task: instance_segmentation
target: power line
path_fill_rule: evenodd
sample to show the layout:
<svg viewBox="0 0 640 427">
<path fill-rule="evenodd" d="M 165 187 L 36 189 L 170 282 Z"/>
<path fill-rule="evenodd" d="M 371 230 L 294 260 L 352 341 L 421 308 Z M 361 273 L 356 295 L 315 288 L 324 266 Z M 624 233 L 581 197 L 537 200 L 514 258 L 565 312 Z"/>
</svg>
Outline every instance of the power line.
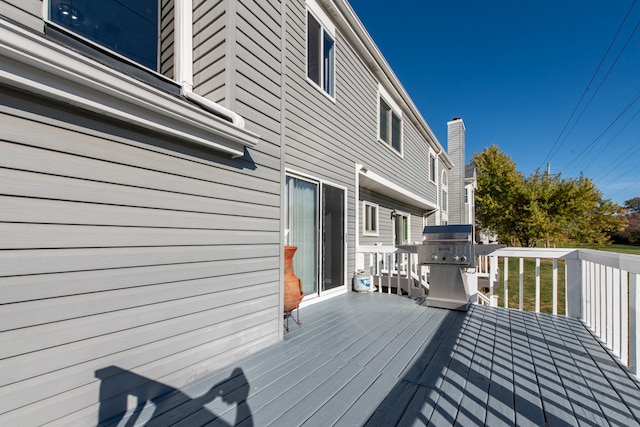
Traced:
<svg viewBox="0 0 640 427">
<path fill-rule="evenodd" d="M 640 108 L 620 129 L 598 152 L 592 159 L 583 169 L 588 169 L 596 160 L 600 159 L 600 157 L 605 151 L 615 140 L 634 120 L 640 113 Z"/>
<path fill-rule="evenodd" d="M 598 178 L 598 180 L 602 180 L 609 175 L 620 166 L 630 160 L 631 160 L 633 155 L 640 152 L 640 146 L 634 145 L 630 146 L 628 150 L 621 156 L 619 156 L 623 159 L 614 165 L 612 165 L 606 173 Z M 616 179 L 626 175 L 626 172 L 617 177 Z M 637 142 L 640 143 L 640 141 Z"/>
<path fill-rule="evenodd" d="M 590 152 L 596 144 L 614 125 L 618 121 L 640 98 L 640 90 L 634 97 L 623 109 L 609 125 L 603 130 L 600 133 L 579 155 L 574 157 L 565 167 L 565 169 L 569 167 L 580 159 L 586 157 Z M 627 126 L 640 112 L 640 109 L 623 128 Z"/>
<path fill-rule="evenodd" d="M 580 115 L 566 135 L 561 141 L 562 136 L 573 118 L 589 89 L 610 51 L 629 16 L 637 0 L 634 0 L 623 19 L 607 49 L 601 59 L 589 82 L 586 86 L 582 94 L 556 140 L 541 165 L 541 167 L 554 156 L 573 130 L 597 93 L 604 82 L 623 51 L 631 40 L 629 39 L 598 87 L 587 104 L 583 109 Z M 638 27 L 637 25 L 634 34 Z"/>
</svg>

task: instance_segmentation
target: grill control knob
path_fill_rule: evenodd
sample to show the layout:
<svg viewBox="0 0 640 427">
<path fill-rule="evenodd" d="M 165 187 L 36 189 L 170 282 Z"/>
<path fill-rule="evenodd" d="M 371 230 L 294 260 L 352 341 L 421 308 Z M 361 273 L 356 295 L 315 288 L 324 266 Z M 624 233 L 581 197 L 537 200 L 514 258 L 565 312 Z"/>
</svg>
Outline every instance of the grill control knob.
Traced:
<svg viewBox="0 0 640 427">
<path fill-rule="evenodd" d="M 464 255 L 460 257 L 460 261 L 465 262 L 467 260 L 466 255 L 465 257 Z"/>
<path fill-rule="evenodd" d="M 432 255 L 432 260 L 438 260 L 438 256 L 436 255 Z"/>
<path fill-rule="evenodd" d="M 459 256 L 455 255 L 453 259 L 453 260 L 457 262 L 458 261 L 460 260 Z"/>
</svg>

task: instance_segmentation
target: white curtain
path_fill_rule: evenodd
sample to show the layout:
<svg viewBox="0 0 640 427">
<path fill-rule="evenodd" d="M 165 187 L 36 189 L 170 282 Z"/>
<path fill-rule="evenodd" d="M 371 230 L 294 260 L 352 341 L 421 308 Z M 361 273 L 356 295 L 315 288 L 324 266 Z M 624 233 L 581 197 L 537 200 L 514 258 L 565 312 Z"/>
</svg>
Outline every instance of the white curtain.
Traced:
<svg viewBox="0 0 640 427">
<path fill-rule="evenodd" d="M 318 292 L 317 282 L 318 270 L 318 184 L 293 177 L 287 177 L 288 212 L 287 219 L 288 233 L 287 244 L 298 247 L 293 260 L 295 274 L 302 280 L 303 290 L 307 296 Z"/>
</svg>

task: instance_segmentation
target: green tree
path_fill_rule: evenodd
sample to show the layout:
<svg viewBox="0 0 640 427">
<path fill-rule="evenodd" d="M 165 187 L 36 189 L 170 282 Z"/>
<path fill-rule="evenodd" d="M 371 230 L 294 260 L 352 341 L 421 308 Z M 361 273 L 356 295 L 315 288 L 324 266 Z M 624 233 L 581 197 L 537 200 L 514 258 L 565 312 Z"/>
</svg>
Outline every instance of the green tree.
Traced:
<svg viewBox="0 0 640 427">
<path fill-rule="evenodd" d="M 498 234 L 502 239 L 515 237 L 515 226 L 518 213 L 517 205 L 523 183 L 523 177 L 516 169 L 516 165 L 510 157 L 500 151 L 496 144 L 492 146 L 484 149 L 482 153 L 474 154 L 472 161 L 476 169 L 477 177 L 477 189 L 475 194 L 476 206 L 476 219 L 480 228 L 489 230 Z"/>
<path fill-rule="evenodd" d="M 591 180 L 582 175 L 575 179 L 564 179 L 559 175 L 549 175 L 538 171 L 526 178 L 517 171 L 514 161 L 493 145 L 482 152 L 474 154 L 472 161 L 476 167 L 478 180 L 478 187 L 476 191 L 476 217 L 479 227 L 488 229 L 497 233 L 502 241 L 509 239 L 512 245 L 516 240 L 524 247 L 535 246 L 541 241 L 545 241 L 548 246 L 552 240 L 573 240 L 583 243 L 608 243 L 609 237 L 612 233 L 623 228 L 625 221 L 622 215 L 623 210 L 609 200 L 603 200 L 600 192 Z"/>
<path fill-rule="evenodd" d="M 634 198 L 627 200 L 624 203 L 624 207 L 629 210 L 627 211 L 631 214 L 640 214 L 640 197 L 634 197 Z"/>
</svg>

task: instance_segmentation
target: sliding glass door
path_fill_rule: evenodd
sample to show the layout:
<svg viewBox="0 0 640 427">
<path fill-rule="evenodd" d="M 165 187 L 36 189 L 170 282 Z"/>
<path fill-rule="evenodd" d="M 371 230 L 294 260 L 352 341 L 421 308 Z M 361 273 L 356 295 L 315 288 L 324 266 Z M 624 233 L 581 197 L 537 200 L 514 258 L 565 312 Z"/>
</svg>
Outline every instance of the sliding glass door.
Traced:
<svg viewBox="0 0 640 427">
<path fill-rule="evenodd" d="M 286 185 L 286 244 L 298 247 L 293 259 L 295 273 L 302 280 L 305 296 L 311 297 L 320 295 L 324 292 L 345 285 L 345 190 L 325 183 L 295 176 L 287 176 Z"/>
<path fill-rule="evenodd" d="M 345 271 L 344 267 L 345 261 L 345 227 L 344 223 L 345 211 L 345 190 L 325 184 L 322 187 L 322 203 L 323 213 L 322 217 L 323 221 L 322 226 L 322 243 L 323 257 L 322 261 L 323 271 L 323 290 L 328 290 L 344 285 L 344 279 Z"/>
<path fill-rule="evenodd" d="M 288 201 L 287 220 L 287 245 L 297 246 L 298 248 L 294 254 L 293 263 L 295 274 L 302 280 L 304 295 L 310 295 L 318 292 L 318 195 L 318 184 L 304 179 L 288 176 L 286 181 Z"/>
</svg>

